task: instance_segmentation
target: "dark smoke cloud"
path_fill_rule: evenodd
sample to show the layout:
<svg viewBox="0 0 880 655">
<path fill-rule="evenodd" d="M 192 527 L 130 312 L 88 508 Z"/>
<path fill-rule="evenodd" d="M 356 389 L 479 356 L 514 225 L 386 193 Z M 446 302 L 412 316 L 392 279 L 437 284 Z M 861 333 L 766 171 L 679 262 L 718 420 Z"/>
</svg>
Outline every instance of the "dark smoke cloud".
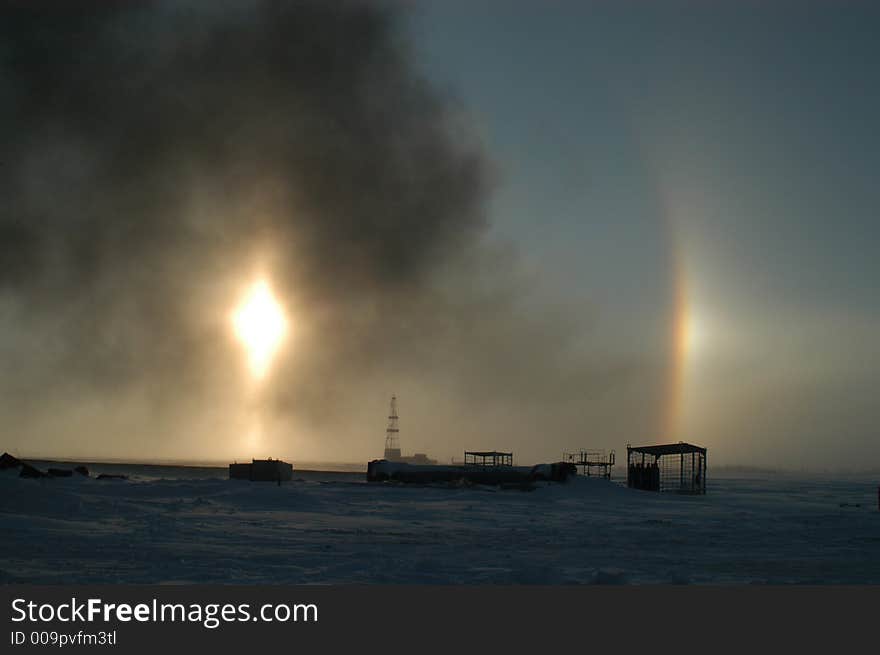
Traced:
<svg viewBox="0 0 880 655">
<path fill-rule="evenodd" d="M 294 334 L 258 404 L 280 435 L 299 430 L 298 446 L 320 458 L 352 459 L 380 448 L 385 399 L 392 391 L 420 398 L 422 420 L 482 410 L 465 431 L 486 435 L 492 424 L 538 441 L 530 426 L 544 421 L 569 432 L 585 418 L 584 399 L 626 383 L 642 363 L 591 359 L 579 343 L 581 326 L 560 314 L 552 322 L 520 306 L 510 255 L 484 246 L 484 206 L 491 175 L 482 151 L 452 100 L 441 96 L 418 74 L 402 32 L 401 13 L 393 6 L 339 2 L 154 3 L 4 2 L 0 27 L 0 111 L 3 151 L 0 173 L 0 297 L 3 369 L 16 371 L 2 382 L 7 423 L 45 449 L 98 451 L 111 441 L 119 453 L 193 456 L 206 445 L 235 439 L 236 428 L 218 415 L 232 413 L 242 371 L 226 318 L 238 290 L 258 272 L 268 275 L 291 310 Z M 74 417 L 60 438 L 46 432 L 45 415 Z M 464 440 L 436 427 L 426 430 L 439 450 Z M 529 404 L 545 407 L 523 423 Z M 197 414 L 214 416 L 207 424 L 191 419 Z M 194 434 L 184 449 L 177 438 Z"/>
</svg>

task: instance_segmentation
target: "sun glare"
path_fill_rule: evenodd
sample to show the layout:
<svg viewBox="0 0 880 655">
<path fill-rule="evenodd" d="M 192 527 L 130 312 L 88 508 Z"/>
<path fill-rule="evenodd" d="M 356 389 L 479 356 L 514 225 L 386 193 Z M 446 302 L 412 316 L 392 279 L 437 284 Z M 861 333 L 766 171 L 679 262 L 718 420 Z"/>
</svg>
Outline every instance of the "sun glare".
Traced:
<svg viewBox="0 0 880 655">
<path fill-rule="evenodd" d="M 700 349 L 705 338 L 705 327 L 701 319 L 692 313 L 688 316 L 685 328 L 685 349 L 688 356 L 693 357 Z"/>
<path fill-rule="evenodd" d="M 233 319 L 235 334 L 244 345 L 247 351 L 250 370 L 256 379 L 262 379 L 268 372 L 271 362 L 281 343 L 287 328 L 287 323 L 282 307 L 275 298 L 267 282 L 262 280 L 253 285 L 242 303 L 234 312 Z"/>
<path fill-rule="evenodd" d="M 690 358 L 697 354 L 702 348 L 705 342 L 706 337 L 705 328 L 705 323 L 700 317 L 696 316 L 691 313 L 688 318 L 686 326 L 686 336 L 685 341 L 686 349 L 686 353 Z"/>
</svg>

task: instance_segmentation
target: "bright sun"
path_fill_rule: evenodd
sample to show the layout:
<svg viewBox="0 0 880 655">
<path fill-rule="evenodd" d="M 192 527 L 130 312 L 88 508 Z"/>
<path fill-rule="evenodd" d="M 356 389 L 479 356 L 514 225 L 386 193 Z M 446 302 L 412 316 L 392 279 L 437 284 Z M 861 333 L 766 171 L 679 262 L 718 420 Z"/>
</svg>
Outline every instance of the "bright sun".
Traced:
<svg viewBox="0 0 880 655">
<path fill-rule="evenodd" d="M 282 307 L 275 298 L 267 282 L 262 280 L 253 285 L 240 305 L 233 314 L 233 323 L 236 336 L 241 340 L 247 350 L 250 370 L 256 379 L 262 379 L 268 371 L 272 360 L 283 338 L 287 328 L 287 322 Z"/>
</svg>

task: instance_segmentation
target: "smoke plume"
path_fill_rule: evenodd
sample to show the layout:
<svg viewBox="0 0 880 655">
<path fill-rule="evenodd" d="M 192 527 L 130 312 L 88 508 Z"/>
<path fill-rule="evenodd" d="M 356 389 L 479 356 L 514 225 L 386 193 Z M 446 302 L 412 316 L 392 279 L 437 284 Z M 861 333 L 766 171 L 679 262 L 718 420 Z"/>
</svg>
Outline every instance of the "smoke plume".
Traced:
<svg viewBox="0 0 880 655">
<path fill-rule="evenodd" d="M 529 282 L 518 278 L 515 253 L 487 243 L 485 209 L 493 172 L 460 107 L 433 88 L 417 71 L 398 6 L 347 2 L 127 3 L 4 2 L 0 24 L 0 127 L 3 145 L 0 209 L 0 409 L 13 450 L 54 454 L 215 459 L 263 454 L 350 462 L 381 452 L 386 399 L 395 391 L 401 398 L 404 450 L 426 449 L 444 456 L 469 447 L 518 447 L 524 452 L 557 454 L 566 440 L 578 443 L 585 424 L 602 422 L 601 396 L 626 389 L 641 363 L 600 358 L 584 343 L 584 326 L 563 308 L 554 315 L 537 311 L 520 297 Z M 230 336 L 228 315 L 239 293 L 256 275 L 268 277 L 290 315 L 291 335 L 259 394 L 249 389 L 239 347 Z M 637 434 L 654 417 L 650 413 L 615 428 Z M 244 438 L 255 415 L 263 432 L 251 443 Z"/>
</svg>

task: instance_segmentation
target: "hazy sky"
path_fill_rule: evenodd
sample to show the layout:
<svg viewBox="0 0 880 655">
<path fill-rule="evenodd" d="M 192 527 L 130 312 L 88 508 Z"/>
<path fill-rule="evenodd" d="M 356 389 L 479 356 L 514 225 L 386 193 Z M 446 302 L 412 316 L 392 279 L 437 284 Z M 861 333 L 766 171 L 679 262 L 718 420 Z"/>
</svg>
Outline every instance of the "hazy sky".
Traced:
<svg viewBox="0 0 880 655">
<path fill-rule="evenodd" d="M 878 187 L 880 92 L 879 10 L 868 3 L 506 3 L 418 2 L 407 5 L 228 3 L 151 3 L 109 8 L 4 2 L 0 33 L 0 131 L 5 147 L 0 174 L 0 414 L 5 422 L 0 447 L 22 454 L 205 460 L 272 455 L 297 460 L 361 461 L 381 454 L 388 397 L 400 398 L 402 447 L 447 459 L 465 449 L 512 449 L 521 462 L 557 459 L 564 450 L 685 439 L 710 447 L 710 463 L 856 468 L 880 466 L 876 453 L 880 346 Z M 289 331 L 266 379 L 252 380 L 229 316 L 247 288 L 258 279 L 267 280 L 287 313 Z"/>
<path fill-rule="evenodd" d="M 679 260 L 691 330 L 681 383 L 684 388 L 676 436 L 708 445 L 720 460 L 791 465 L 877 465 L 880 372 L 880 214 L 880 131 L 880 79 L 876 73 L 880 58 L 880 8 L 873 2 L 516 3 L 424 3 L 414 26 L 429 75 L 452 86 L 474 118 L 501 173 L 490 211 L 495 232 L 516 242 L 527 258 L 564 295 L 599 309 L 595 334 L 612 348 L 640 348 L 650 337 L 668 302 L 663 273 Z"/>
</svg>

